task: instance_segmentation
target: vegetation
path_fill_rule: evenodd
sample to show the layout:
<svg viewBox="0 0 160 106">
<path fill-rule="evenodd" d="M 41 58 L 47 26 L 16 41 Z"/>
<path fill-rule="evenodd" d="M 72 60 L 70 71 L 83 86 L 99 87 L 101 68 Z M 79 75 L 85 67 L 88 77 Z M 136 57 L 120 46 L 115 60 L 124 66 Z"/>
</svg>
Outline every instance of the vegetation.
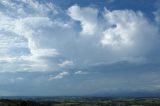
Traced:
<svg viewBox="0 0 160 106">
<path fill-rule="evenodd" d="M 160 106 L 160 98 L 111 98 L 91 97 L 74 97 L 56 98 L 42 98 L 41 96 L 41 98 L 23 99 L 1 99 L 0 102 L 0 106 Z"/>
</svg>

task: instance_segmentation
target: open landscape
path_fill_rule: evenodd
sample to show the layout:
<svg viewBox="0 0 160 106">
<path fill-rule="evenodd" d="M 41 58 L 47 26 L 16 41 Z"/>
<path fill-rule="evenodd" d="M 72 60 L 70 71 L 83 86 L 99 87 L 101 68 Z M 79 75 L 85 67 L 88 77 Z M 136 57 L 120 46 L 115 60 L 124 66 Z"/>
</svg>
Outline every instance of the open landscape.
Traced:
<svg viewBox="0 0 160 106">
<path fill-rule="evenodd" d="M 160 98 L 150 98 L 152 97 L 144 98 L 116 98 L 98 97 L 1 97 L 0 102 L 0 106 L 160 106 Z"/>
<path fill-rule="evenodd" d="M 160 106 L 160 0 L 0 0 L 0 106 Z"/>
</svg>

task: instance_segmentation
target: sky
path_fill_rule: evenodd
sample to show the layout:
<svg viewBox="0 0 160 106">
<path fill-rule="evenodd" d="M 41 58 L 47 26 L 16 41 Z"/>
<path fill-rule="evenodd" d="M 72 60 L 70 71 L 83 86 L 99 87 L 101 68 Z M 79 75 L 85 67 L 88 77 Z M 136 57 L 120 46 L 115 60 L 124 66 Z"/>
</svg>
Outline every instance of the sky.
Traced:
<svg viewBox="0 0 160 106">
<path fill-rule="evenodd" d="M 155 95 L 160 96 L 160 16 L 160 0 L 62 0 L 0 0 L 0 96 L 89 96 L 118 96 L 125 95 L 130 96 L 139 94 L 140 96 L 147 95 Z"/>
</svg>

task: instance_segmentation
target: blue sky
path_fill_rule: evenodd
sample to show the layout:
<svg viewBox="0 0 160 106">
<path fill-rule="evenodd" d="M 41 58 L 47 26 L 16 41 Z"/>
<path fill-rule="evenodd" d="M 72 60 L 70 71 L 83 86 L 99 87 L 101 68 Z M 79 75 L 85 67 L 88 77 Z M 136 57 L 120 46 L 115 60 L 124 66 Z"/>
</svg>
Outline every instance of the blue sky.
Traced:
<svg viewBox="0 0 160 106">
<path fill-rule="evenodd" d="M 0 3 L 0 96 L 47 96 L 94 95 L 111 95 L 132 94 L 142 92 L 148 94 L 155 94 L 160 95 L 160 54 L 159 56 L 160 48 L 159 49 L 160 41 L 160 4 L 159 0 L 62 0 L 1 0 Z"/>
</svg>

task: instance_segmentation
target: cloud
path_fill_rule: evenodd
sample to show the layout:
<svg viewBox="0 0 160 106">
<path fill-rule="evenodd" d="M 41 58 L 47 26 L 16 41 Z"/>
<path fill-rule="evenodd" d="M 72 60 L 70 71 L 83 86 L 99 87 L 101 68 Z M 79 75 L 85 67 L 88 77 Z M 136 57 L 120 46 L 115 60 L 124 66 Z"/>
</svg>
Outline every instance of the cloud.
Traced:
<svg viewBox="0 0 160 106">
<path fill-rule="evenodd" d="M 24 78 L 22 77 L 17 77 L 15 78 L 11 78 L 10 81 L 12 83 L 20 82 L 24 80 Z"/>
<path fill-rule="evenodd" d="M 97 37 L 92 37 L 87 41 L 86 39 L 86 44 L 83 45 L 87 46 L 83 48 L 87 48 L 88 45 L 91 48 L 87 51 L 92 51 L 91 47 L 94 45 L 95 54 L 96 53 L 97 53 L 101 47 L 98 47 L 100 42 L 102 46 L 104 48 L 100 50 L 101 53 L 105 52 L 108 53 L 108 56 L 102 56 L 107 59 L 112 58 L 111 60 L 113 60 L 117 58 L 118 61 L 120 57 L 124 58 L 129 57 L 127 58 L 132 58 L 136 56 L 136 58 L 142 58 L 144 55 L 149 53 L 154 47 L 156 43 L 154 42 L 160 42 L 157 40 L 158 34 L 158 29 L 156 25 L 155 25 L 151 22 L 144 16 L 142 12 L 138 11 L 128 10 L 115 10 L 111 11 L 106 9 L 104 12 L 100 12 L 97 10 L 98 11 L 92 14 L 94 14 L 92 19 L 88 19 L 88 17 L 85 10 L 86 8 L 88 9 L 95 10 L 94 8 L 88 7 L 80 7 L 77 5 L 73 5 L 68 9 L 69 13 L 68 13 L 73 19 L 81 22 L 85 20 L 94 20 L 93 22 L 87 21 L 91 26 L 98 25 L 98 27 L 94 27 L 96 28 L 93 30 L 97 32 L 91 34 Z M 97 18 L 97 14 L 96 13 L 104 14 L 101 18 Z M 82 32 L 85 29 L 81 23 L 82 28 Z M 87 58 L 91 56 L 93 54 L 89 54 L 91 55 L 85 58 Z M 146 26 L 145 29 L 142 27 Z M 101 57 L 98 59 L 96 58 L 98 61 Z M 144 42 L 148 42 L 149 43 L 144 43 Z M 93 60 L 95 57 L 92 57 Z M 84 43 L 84 41 L 80 41 L 82 42 Z M 103 23 L 100 22 L 104 21 L 103 22 Z M 139 51 L 136 50 L 139 49 Z M 88 53 L 84 54 L 87 55 L 87 54 Z"/>
<path fill-rule="evenodd" d="M 160 23 L 160 9 L 159 9 L 155 12 L 154 13 L 155 17 L 155 21 L 158 23 Z"/>
<path fill-rule="evenodd" d="M 87 74 L 87 72 L 84 72 L 80 70 L 81 71 L 77 71 L 73 74 L 82 75 L 80 74 L 84 75 L 82 74 Z"/>
<path fill-rule="evenodd" d="M 55 76 L 50 76 L 48 80 L 50 81 L 53 80 L 57 79 L 61 79 L 65 76 L 69 74 L 68 72 L 62 72 L 57 75 Z"/>
<path fill-rule="evenodd" d="M 30 17 L 24 18 L 20 20 L 15 20 L 15 24 L 11 25 L 16 27 L 13 27 L 15 28 L 10 30 L 14 32 L 15 33 L 17 33 L 17 35 L 25 37 L 28 41 L 28 48 L 29 48 L 32 55 L 37 56 L 52 56 L 58 54 L 56 50 L 54 49 L 42 48 L 38 47 L 38 42 L 35 41 L 34 37 L 38 35 L 36 33 L 37 29 L 40 30 L 44 27 L 50 27 L 52 25 L 52 21 L 47 17 L 42 17 L 38 16 L 40 17 Z"/>
<path fill-rule="evenodd" d="M 63 67 L 72 66 L 74 64 L 73 61 L 67 60 L 63 61 L 62 63 L 58 64 L 59 66 L 65 68 Z"/>
<path fill-rule="evenodd" d="M 22 77 L 17 77 L 16 80 L 20 80 L 21 81 L 25 79 Z"/>
<path fill-rule="evenodd" d="M 103 32 L 103 36 L 100 41 L 103 47 L 105 47 L 114 51 L 112 52 L 121 57 L 127 57 L 132 58 L 136 56 L 136 58 L 138 57 L 142 58 L 144 55 L 149 54 L 152 50 L 156 49 L 155 47 L 159 41 L 157 40 L 158 36 L 158 30 L 157 26 L 152 23 L 144 16 L 142 12 L 137 12 L 130 10 L 117 10 L 109 11 L 111 10 L 106 10 L 104 14 L 104 16 L 107 25 L 105 30 Z"/>
<path fill-rule="evenodd" d="M 48 17 L 48 13 L 56 14 L 55 11 L 56 11 L 54 7 L 53 3 L 50 3 L 46 2 L 42 4 L 37 1 L 33 1 L 27 0 L 21 1 L 17 0 L 17 2 L 11 1 L 2 1 L 4 0 L 0 1 L 0 5 L 1 3 L 7 11 L 1 9 L 0 14 L 1 18 L 0 25 L 1 38 L 0 42 L 1 46 L 0 47 L 1 53 L 0 51 L 1 62 L 7 62 L 2 64 L 6 66 L 1 66 L 2 68 L 1 72 L 10 72 L 11 70 L 18 71 L 35 71 L 39 70 L 39 71 L 43 70 L 47 70 L 50 68 L 49 67 L 46 62 L 47 60 L 44 58 L 50 57 L 54 57 L 58 55 L 59 54 L 57 50 L 53 48 L 41 47 L 40 43 L 37 38 L 37 36 L 43 36 L 37 33 L 41 31 L 45 28 L 50 28 L 58 24 L 57 20 L 56 23 L 53 21 Z M 11 14 L 14 12 L 16 14 Z"/>
<path fill-rule="evenodd" d="M 132 47 L 138 43 L 142 43 L 143 41 L 141 40 L 149 40 L 155 36 L 157 36 L 154 34 L 157 34 L 157 30 L 156 27 L 149 23 L 147 19 L 143 16 L 143 13 L 139 12 L 135 12 L 131 10 L 116 10 L 112 11 L 106 10 L 106 13 L 105 11 L 104 16 L 109 25 L 109 29 L 108 27 L 103 33 L 104 36 L 101 41 L 102 45 L 106 46 L 108 45 L 113 47 L 114 48 L 122 48 L 123 50 L 123 47 Z M 147 30 L 143 30 L 144 25 Z"/>
<path fill-rule="evenodd" d="M 68 8 L 67 12 L 65 14 L 59 11 L 53 2 L 44 2 L 25 0 L 21 1 L 19 0 L 15 0 L 18 2 L 10 1 L 1 1 L 0 2 L 4 9 L 1 9 L 0 14 L 0 38 L 0 54 L 1 72 L 47 72 L 57 70 L 62 70 L 68 67 L 73 68 L 77 67 L 76 71 L 84 67 L 88 67 L 96 64 L 105 63 L 111 63 L 124 60 L 137 62 L 140 63 L 139 61 L 146 61 L 152 50 L 155 49 L 156 42 L 159 42 L 157 38 L 158 33 L 157 30 L 158 28 L 145 17 L 142 12 L 136 12 L 132 10 L 115 10 L 111 11 L 107 9 L 101 12 L 98 8 L 88 7 L 81 7 L 78 5 L 74 5 Z M 80 21 L 80 25 L 76 23 Z M 88 35 L 90 37 L 83 37 Z M 83 29 L 79 29 L 80 26 Z"/>
<path fill-rule="evenodd" d="M 92 35 L 96 33 L 97 24 L 96 21 L 97 23 L 98 10 L 93 8 L 88 7 L 84 8 L 82 8 L 77 5 L 75 5 L 71 6 L 68 10 L 68 14 L 72 19 L 76 21 L 80 21 L 82 29 L 81 34 L 84 35 Z"/>
<path fill-rule="evenodd" d="M 85 94 L 99 92 L 113 92 L 122 91 L 151 90 L 158 90 L 159 88 L 159 69 L 159 54 L 160 50 L 159 46 L 159 27 L 153 20 L 141 11 L 137 11 L 125 9 L 117 10 L 104 9 L 94 6 L 81 7 L 80 5 L 73 5 L 64 10 L 59 11 L 61 8 L 54 5 L 54 1 L 36 0 L 1 0 L 0 5 L 0 82 L 2 88 L 0 92 L 10 91 L 23 95 L 54 94 L 56 95 L 61 94 L 78 94 Z M 155 20 L 159 21 L 158 18 L 159 9 L 155 14 Z M 51 80 L 56 80 L 59 82 L 55 82 Z M 115 0 L 107 0 L 111 2 Z"/>
<path fill-rule="evenodd" d="M 57 14 L 58 12 L 57 8 L 53 3 L 49 2 L 44 2 L 42 3 L 41 1 L 41 3 L 37 0 L 31 1 L 33 0 L 17 0 L 13 1 L 9 0 L 1 0 L 0 3 L 1 4 L 6 8 L 6 11 L 4 11 L 10 15 L 12 15 L 16 16 L 17 13 L 18 15 L 17 17 L 21 16 L 25 17 L 27 15 L 41 15 L 45 16 L 43 15 L 48 15 L 48 13 Z M 10 11 L 14 11 L 16 14 L 14 14 Z"/>
</svg>

